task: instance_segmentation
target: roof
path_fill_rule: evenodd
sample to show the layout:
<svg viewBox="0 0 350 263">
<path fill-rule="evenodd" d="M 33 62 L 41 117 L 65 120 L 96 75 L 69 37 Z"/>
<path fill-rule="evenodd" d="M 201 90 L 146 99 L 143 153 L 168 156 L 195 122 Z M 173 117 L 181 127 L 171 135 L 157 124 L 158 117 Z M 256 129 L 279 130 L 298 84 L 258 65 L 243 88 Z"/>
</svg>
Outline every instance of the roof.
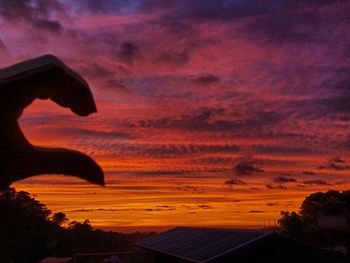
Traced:
<svg viewBox="0 0 350 263">
<path fill-rule="evenodd" d="M 202 228 L 181 227 L 177 227 L 161 233 L 149 238 L 136 243 L 137 246 L 181 258 L 191 262 L 204 262 L 230 252 L 265 236 L 271 234 L 271 232 L 269 233 L 256 231 L 249 231 L 230 229 Z"/>
<path fill-rule="evenodd" d="M 52 258 L 46 258 L 40 261 L 40 263 L 66 263 L 71 262 L 72 258 L 54 258 L 50 257 Z"/>
</svg>

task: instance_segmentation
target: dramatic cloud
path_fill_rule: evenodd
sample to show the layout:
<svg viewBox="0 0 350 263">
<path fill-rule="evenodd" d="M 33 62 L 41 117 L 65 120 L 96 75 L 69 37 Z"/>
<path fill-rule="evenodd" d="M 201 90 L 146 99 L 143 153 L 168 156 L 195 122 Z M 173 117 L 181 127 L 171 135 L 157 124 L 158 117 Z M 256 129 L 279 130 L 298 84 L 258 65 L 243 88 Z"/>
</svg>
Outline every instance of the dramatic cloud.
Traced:
<svg viewBox="0 0 350 263">
<path fill-rule="evenodd" d="M 331 159 L 324 165 L 319 166 L 316 168 L 321 169 L 332 169 L 337 171 L 341 171 L 350 169 L 350 165 L 347 165 L 345 161 L 339 157 L 335 157 Z"/>
<path fill-rule="evenodd" d="M 264 211 L 258 210 L 253 210 L 249 211 L 249 213 L 264 213 Z"/>
<path fill-rule="evenodd" d="M 296 13 L 288 13 L 284 13 L 271 15 L 258 18 L 251 23 L 248 28 L 252 33 L 252 35 L 260 34 L 262 38 L 264 38 L 276 44 L 284 44 L 285 42 L 300 43 L 304 43 L 309 42 L 315 40 L 318 36 L 319 32 L 317 31 L 317 27 L 322 21 L 320 18 L 311 12 L 303 13 L 302 14 Z M 312 28 L 314 30 L 312 33 Z"/>
<path fill-rule="evenodd" d="M 235 185 L 243 185 L 247 184 L 243 181 L 239 179 L 234 179 L 235 178 L 225 181 L 225 184 L 230 186 Z"/>
<path fill-rule="evenodd" d="M 278 203 L 270 203 L 272 202 L 268 203 L 265 205 L 270 207 L 278 205 Z"/>
<path fill-rule="evenodd" d="M 60 22 L 56 20 L 51 19 L 52 13 L 64 13 L 65 9 L 63 5 L 57 0 L 49 0 L 45 1 L 41 0 L 15 0 L 11 1 L 1 0 L 0 3 L 0 15 L 8 21 L 15 22 L 20 22 L 22 21 L 30 23 L 35 28 L 41 30 L 45 30 L 53 32 L 59 32 L 62 30 L 62 26 Z"/>
<path fill-rule="evenodd" d="M 315 179 L 313 180 L 307 180 L 303 181 L 303 184 L 310 185 L 333 185 L 323 180 L 319 179 Z"/>
<path fill-rule="evenodd" d="M 141 55 L 139 47 L 138 47 L 134 44 L 130 42 L 124 42 L 120 45 L 120 49 L 118 52 L 117 56 L 120 61 L 124 63 L 129 65 L 133 65 L 136 59 L 138 59 L 140 56 Z"/>
<path fill-rule="evenodd" d="M 182 191 L 189 192 L 197 194 L 201 194 L 204 193 L 204 188 L 200 187 L 193 186 L 187 185 L 183 186 L 180 186 L 176 187 L 176 189 Z"/>
<path fill-rule="evenodd" d="M 315 172 L 311 171 L 303 171 L 302 174 L 307 175 L 315 175 Z"/>
<path fill-rule="evenodd" d="M 212 209 L 214 208 L 210 205 L 198 205 L 198 208 L 203 209 Z"/>
<path fill-rule="evenodd" d="M 242 176 L 251 175 L 256 173 L 260 173 L 264 172 L 263 170 L 259 168 L 255 165 L 253 160 L 247 159 L 240 159 L 236 165 L 234 166 L 233 170 L 236 176 Z"/>
<path fill-rule="evenodd" d="M 277 177 L 273 178 L 273 182 L 276 183 L 283 183 L 296 182 L 297 180 L 291 177 L 287 177 L 279 176 L 281 177 Z"/>
<path fill-rule="evenodd" d="M 199 85 L 203 85 L 204 86 L 212 84 L 216 84 L 220 83 L 220 79 L 218 77 L 211 74 L 207 74 L 199 77 L 193 80 L 194 83 Z"/>
</svg>

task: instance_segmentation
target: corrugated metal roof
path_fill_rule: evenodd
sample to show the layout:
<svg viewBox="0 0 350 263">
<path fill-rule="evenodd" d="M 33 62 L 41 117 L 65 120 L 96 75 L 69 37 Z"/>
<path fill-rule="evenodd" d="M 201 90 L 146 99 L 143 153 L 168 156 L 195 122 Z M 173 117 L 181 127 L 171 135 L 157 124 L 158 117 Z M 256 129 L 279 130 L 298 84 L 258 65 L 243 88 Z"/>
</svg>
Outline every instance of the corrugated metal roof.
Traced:
<svg viewBox="0 0 350 263">
<path fill-rule="evenodd" d="M 154 236 L 145 240 L 138 242 L 137 245 L 141 247 L 171 255 L 194 262 L 202 262 L 219 255 L 223 254 L 249 242 L 266 235 L 264 232 L 258 232 L 229 229 L 201 228 L 177 227 Z"/>
</svg>

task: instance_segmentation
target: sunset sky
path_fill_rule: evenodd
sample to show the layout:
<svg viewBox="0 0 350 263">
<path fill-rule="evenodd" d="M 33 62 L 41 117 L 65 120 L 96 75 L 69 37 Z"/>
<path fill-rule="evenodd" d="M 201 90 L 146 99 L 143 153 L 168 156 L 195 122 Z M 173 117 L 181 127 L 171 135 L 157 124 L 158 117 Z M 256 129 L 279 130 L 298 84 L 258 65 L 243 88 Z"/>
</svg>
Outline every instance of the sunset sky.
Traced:
<svg viewBox="0 0 350 263">
<path fill-rule="evenodd" d="M 106 176 L 106 187 L 95 186 L 78 179 L 57 175 L 44 175 L 15 183 L 12 187 L 29 192 L 54 211 L 64 211 L 71 220 L 89 219 L 93 226 L 122 231 L 155 230 L 177 225 L 189 226 L 260 227 L 274 223 L 282 210 L 297 210 L 305 196 L 316 191 L 350 189 L 350 0 L 165 0 L 75 0 L 0 0 L 0 67 L 48 53 L 55 55 L 85 78 L 90 84 L 99 112 L 83 119 L 49 101 L 37 101 L 26 110 L 20 120 L 23 131 L 33 144 L 51 147 L 64 147 L 79 150 L 93 157 L 104 169 Z"/>
</svg>

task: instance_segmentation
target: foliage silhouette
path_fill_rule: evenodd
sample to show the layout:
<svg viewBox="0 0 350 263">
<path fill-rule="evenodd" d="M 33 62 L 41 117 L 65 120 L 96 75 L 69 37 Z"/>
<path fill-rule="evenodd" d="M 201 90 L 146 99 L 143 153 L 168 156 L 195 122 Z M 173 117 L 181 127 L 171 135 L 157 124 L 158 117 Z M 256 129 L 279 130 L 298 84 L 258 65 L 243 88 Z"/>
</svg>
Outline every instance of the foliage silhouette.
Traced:
<svg viewBox="0 0 350 263">
<path fill-rule="evenodd" d="M 282 231 L 298 239 L 312 243 L 318 246 L 324 246 L 332 248 L 335 246 L 342 246 L 350 248 L 350 223 L 349 219 L 350 213 L 350 190 L 341 192 L 333 190 L 325 192 L 316 192 L 306 197 L 301 206 L 299 213 L 283 211 L 281 213 L 281 217 L 278 222 Z M 323 215 L 332 216 L 340 216 L 346 219 L 348 226 L 342 226 L 336 227 L 328 226 L 320 226 L 319 221 L 319 217 Z"/>
<path fill-rule="evenodd" d="M 0 193 L 0 209 L 1 213 L 0 220 L 0 262 L 37 262 L 44 257 L 57 255 L 64 256 L 68 256 L 78 253 L 89 253 L 133 250 L 133 242 L 134 243 L 154 233 L 137 233 L 128 234 L 109 232 L 93 228 L 87 219 L 82 223 L 74 221 L 70 223 L 64 213 L 60 212 L 54 214 L 43 204 L 36 200 L 27 193 L 22 191 L 17 192 L 12 188 L 9 189 Z M 61 227 L 62 223 L 67 227 Z"/>
</svg>

